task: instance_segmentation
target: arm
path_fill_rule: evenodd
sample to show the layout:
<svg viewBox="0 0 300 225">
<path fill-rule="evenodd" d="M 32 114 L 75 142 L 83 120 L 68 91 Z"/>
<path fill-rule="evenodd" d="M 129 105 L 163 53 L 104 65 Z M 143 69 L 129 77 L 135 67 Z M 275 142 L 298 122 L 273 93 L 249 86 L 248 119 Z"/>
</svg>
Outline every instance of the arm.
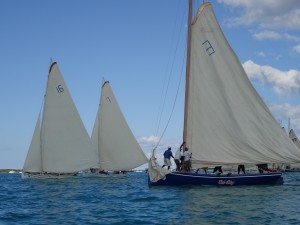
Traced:
<svg viewBox="0 0 300 225">
<path fill-rule="evenodd" d="M 183 142 L 180 147 L 180 151 L 181 151 L 183 146 L 185 143 L 186 142 Z"/>
</svg>

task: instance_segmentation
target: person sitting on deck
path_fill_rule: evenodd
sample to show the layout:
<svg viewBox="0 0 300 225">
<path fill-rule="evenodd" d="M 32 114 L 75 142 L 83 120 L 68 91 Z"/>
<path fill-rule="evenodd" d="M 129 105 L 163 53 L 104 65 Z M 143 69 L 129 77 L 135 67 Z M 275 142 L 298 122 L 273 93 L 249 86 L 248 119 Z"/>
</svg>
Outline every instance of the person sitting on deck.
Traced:
<svg viewBox="0 0 300 225">
<path fill-rule="evenodd" d="M 258 169 L 259 173 L 263 173 L 264 171 L 268 171 L 268 165 L 266 164 L 257 164 Z"/>
<path fill-rule="evenodd" d="M 223 173 L 222 168 L 221 166 L 215 166 L 213 172 L 214 173 L 218 171 L 217 175 L 219 175 Z"/>
<path fill-rule="evenodd" d="M 198 168 L 195 173 L 198 173 L 200 169 L 201 170 L 204 170 L 205 174 L 207 174 L 208 167 L 200 167 L 202 168 Z"/>
<path fill-rule="evenodd" d="M 108 172 L 104 170 L 101 170 L 100 169 L 99 174 L 103 174 L 108 175 Z"/>
<path fill-rule="evenodd" d="M 243 165 L 238 165 L 238 174 L 240 174 L 241 169 L 245 175 L 245 166 Z"/>
</svg>

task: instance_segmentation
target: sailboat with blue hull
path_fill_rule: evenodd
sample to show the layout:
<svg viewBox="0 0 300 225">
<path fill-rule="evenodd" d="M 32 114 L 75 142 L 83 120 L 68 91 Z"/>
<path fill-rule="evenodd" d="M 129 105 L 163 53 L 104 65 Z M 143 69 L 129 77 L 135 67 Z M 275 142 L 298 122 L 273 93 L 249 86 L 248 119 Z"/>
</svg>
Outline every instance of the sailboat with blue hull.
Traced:
<svg viewBox="0 0 300 225">
<path fill-rule="evenodd" d="M 213 11 L 211 3 L 204 2 L 192 21 L 192 0 L 189 1 L 188 34 L 184 118 L 183 142 L 192 156 L 191 161 L 192 168 L 190 172 L 172 172 L 163 168 L 157 163 L 154 150 L 148 164 L 149 186 L 159 186 L 168 185 L 172 186 L 189 185 L 211 185 L 224 186 L 247 185 L 268 185 L 283 184 L 282 173 L 272 171 L 248 172 L 240 174 L 234 172 L 201 174 L 192 171 L 197 171 L 201 168 L 219 166 L 233 167 L 238 165 L 253 166 L 264 164 L 300 163 L 300 152 L 297 148 L 284 133 L 274 117 L 253 86 L 247 76 L 239 60 L 229 44 L 220 27 Z"/>
<path fill-rule="evenodd" d="M 284 183 L 281 173 L 277 173 L 275 172 L 271 173 L 259 174 L 255 174 L 239 175 L 237 174 L 225 175 L 203 174 L 189 173 L 173 172 L 166 175 L 165 179 L 162 179 L 156 182 L 149 181 L 150 186 L 160 186 L 171 185 L 175 186 L 188 185 L 198 185 L 217 186 L 215 185 L 222 186 L 227 186 L 248 185 L 267 185 L 265 184 L 274 185 L 278 185 Z"/>
</svg>

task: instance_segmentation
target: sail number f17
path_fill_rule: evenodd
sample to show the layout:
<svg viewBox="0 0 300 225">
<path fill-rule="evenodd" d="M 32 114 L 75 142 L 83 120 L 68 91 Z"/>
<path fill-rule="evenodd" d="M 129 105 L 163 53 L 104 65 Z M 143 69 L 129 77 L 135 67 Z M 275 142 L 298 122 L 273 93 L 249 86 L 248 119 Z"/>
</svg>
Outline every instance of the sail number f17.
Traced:
<svg viewBox="0 0 300 225">
<path fill-rule="evenodd" d="M 206 49 L 206 51 L 209 55 L 209 56 L 215 53 L 215 51 L 213 47 L 209 41 L 207 39 L 206 41 L 201 44 L 204 45 Z"/>
</svg>

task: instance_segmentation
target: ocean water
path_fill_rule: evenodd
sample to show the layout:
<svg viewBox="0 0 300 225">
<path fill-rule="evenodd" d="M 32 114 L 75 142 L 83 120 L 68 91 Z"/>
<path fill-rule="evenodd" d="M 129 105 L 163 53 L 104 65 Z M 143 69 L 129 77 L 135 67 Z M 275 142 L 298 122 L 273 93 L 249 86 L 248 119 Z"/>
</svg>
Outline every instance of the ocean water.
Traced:
<svg viewBox="0 0 300 225">
<path fill-rule="evenodd" d="M 0 225 L 13 224 L 40 224 L 57 224 L 61 225 L 68 224 L 118 224 L 122 225 L 149 224 L 245 224 L 300 224 L 300 173 L 284 173 L 285 184 L 277 186 L 213 187 L 147 187 L 147 173 L 129 173 L 127 177 L 111 178 L 95 178 L 59 180 L 22 180 L 20 174 L 0 174 Z"/>
</svg>

